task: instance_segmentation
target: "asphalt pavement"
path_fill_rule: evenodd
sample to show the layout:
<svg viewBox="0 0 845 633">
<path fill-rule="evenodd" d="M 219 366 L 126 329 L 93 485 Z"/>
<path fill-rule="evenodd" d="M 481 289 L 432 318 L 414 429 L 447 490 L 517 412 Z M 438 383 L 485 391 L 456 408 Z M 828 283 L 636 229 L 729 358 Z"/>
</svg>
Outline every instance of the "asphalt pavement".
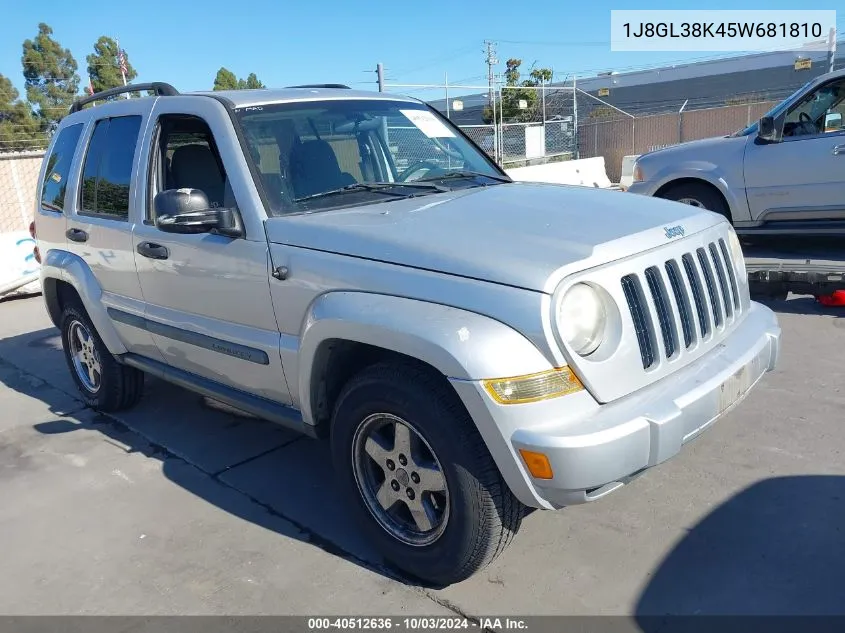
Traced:
<svg viewBox="0 0 845 633">
<path fill-rule="evenodd" d="M 630 485 L 593 504 L 530 514 L 511 548 L 489 568 L 466 582 L 441 589 L 417 586 L 388 569 L 347 520 L 335 489 L 327 446 L 267 423 L 211 408 L 201 397 L 149 378 L 145 398 L 135 410 L 109 417 L 83 407 L 62 356 L 59 337 L 38 296 L 0 302 L 0 614 L 203 614 L 496 615 L 571 614 L 845 614 L 845 392 L 845 308 L 823 308 L 803 296 L 775 304 L 784 333 L 780 366 L 737 408 L 669 462 L 644 474 Z"/>
</svg>

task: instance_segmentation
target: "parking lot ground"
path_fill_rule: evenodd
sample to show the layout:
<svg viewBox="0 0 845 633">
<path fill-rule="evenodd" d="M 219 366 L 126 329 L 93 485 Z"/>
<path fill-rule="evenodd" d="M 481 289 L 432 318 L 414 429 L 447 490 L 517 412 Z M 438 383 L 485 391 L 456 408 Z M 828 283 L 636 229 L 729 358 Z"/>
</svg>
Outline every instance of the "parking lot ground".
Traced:
<svg viewBox="0 0 845 633">
<path fill-rule="evenodd" d="M 775 304 L 784 332 L 780 365 L 734 410 L 676 457 L 595 504 L 529 515 L 511 548 L 489 568 L 464 583 L 441 589 L 419 587 L 390 572 L 347 520 L 335 489 L 327 448 L 320 442 L 295 436 L 271 424 L 209 408 L 199 396 L 149 378 L 145 398 L 136 409 L 116 416 L 99 415 L 81 405 L 61 354 L 58 333 L 47 318 L 40 296 L 0 302 L 0 539 L 3 549 L 0 582 L 0 614 L 465 614 L 477 616 L 509 614 L 845 614 L 845 391 L 842 351 L 845 347 L 845 309 L 824 309 L 803 296 Z"/>
</svg>

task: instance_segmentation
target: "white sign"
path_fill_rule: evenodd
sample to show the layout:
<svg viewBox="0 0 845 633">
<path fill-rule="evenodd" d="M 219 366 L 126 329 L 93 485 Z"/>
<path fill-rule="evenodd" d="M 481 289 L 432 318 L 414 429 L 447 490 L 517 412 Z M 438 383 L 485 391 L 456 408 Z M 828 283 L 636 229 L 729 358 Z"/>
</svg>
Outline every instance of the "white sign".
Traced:
<svg viewBox="0 0 845 633">
<path fill-rule="evenodd" d="M 535 126 L 530 126 L 525 128 L 525 150 L 527 159 L 538 158 L 545 155 L 545 128 L 542 124 Z"/>
<path fill-rule="evenodd" d="M 446 126 L 429 111 L 421 110 L 399 110 L 403 115 L 429 138 L 433 138 L 454 137 L 454 133 L 449 130 Z"/>
<path fill-rule="evenodd" d="M 518 107 L 521 109 L 526 109 L 528 106 L 527 100 L 522 100 L 522 99 L 518 101 Z"/>
<path fill-rule="evenodd" d="M 39 272 L 40 266 L 35 259 L 33 252 L 35 242 L 27 231 L 17 231 L 9 233 L 0 233 L 0 289 L 14 287 L 21 281 Z M 34 292 L 39 289 L 40 283 L 36 281 L 27 284 L 21 291 Z"/>
<path fill-rule="evenodd" d="M 460 100 L 454 100 L 452 103 L 452 109 L 456 111 L 459 111 L 463 110 L 463 102 Z"/>
</svg>

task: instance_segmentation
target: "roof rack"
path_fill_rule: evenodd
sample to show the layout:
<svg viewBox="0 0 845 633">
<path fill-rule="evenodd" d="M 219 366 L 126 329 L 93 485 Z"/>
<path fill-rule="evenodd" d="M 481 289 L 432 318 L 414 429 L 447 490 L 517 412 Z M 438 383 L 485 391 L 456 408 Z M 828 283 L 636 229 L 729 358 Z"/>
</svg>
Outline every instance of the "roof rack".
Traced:
<svg viewBox="0 0 845 633">
<path fill-rule="evenodd" d="M 287 86 L 286 88 L 292 89 L 301 88 L 315 88 L 338 89 L 352 89 L 348 86 L 343 84 L 332 83 L 327 84 L 309 84 L 303 85 Z"/>
<path fill-rule="evenodd" d="M 130 84 L 109 89 L 95 93 L 87 97 L 75 100 L 70 109 L 71 114 L 81 110 L 83 106 L 89 103 L 110 97 L 131 92 L 142 91 L 150 91 L 154 92 L 156 96 L 174 96 L 180 94 L 172 85 L 162 82 L 150 82 L 152 83 L 134 84 Z"/>
</svg>

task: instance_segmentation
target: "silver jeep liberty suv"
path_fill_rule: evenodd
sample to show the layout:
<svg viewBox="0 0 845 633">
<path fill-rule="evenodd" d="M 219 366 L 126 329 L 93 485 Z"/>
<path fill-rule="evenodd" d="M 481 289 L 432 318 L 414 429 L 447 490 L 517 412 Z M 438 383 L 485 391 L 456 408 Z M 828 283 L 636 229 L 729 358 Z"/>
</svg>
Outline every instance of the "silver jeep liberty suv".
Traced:
<svg viewBox="0 0 845 633">
<path fill-rule="evenodd" d="M 584 188 L 512 182 L 461 130 L 421 101 L 388 94 L 354 91 L 338 85 L 181 94 L 166 83 L 119 88 L 79 101 L 61 122 L 43 162 L 35 220 L 46 310 L 61 333 L 68 366 L 87 404 L 111 412 L 138 404 L 146 375 L 161 378 L 331 444 L 334 466 L 351 515 L 388 562 L 421 580 L 440 585 L 464 580 L 496 558 L 515 535 L 528 508 L 554 509 L 599 499 L 672 456 L 738 402 L 777 361 L 780 330 L 771 310 L 750 300 L 743 256 L 733 229 L 723 216 L 675 202 Z M 150 91 L 149 97 L 121 98 L 129 90 Z"/>
</svg>

